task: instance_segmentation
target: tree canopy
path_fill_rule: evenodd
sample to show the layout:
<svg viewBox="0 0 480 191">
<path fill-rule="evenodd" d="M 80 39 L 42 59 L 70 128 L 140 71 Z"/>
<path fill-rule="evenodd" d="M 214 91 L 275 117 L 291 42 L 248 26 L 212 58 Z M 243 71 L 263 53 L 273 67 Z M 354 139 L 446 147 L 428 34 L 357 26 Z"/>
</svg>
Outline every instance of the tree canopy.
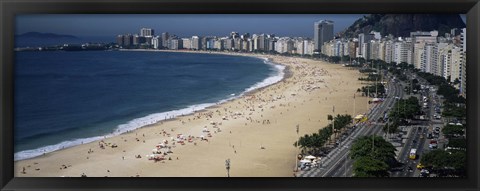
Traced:
<svg viewBox="0 0 480 191">
<path fill-rule="evenodd" d="M 463 126 L 459 125 L 453 125 L 447 124 L 449 125 L 444 126 L 442 130 L 442 132 L 446 137 L 451 138 L 456 136 L 457 135 L 463 135 L 464 131 L 464 130 Z"/>
<path fill-rule="evenodd" d="M 445 151 L 443 150 L 434 150 L 423 155 L 421 159 L 421 163 L 425 166 L 430 167 L 435 171 L 441 176 L 459 176 L 463 177 L 466 176 L 466 152 L 462 150 Z M 444 171 L 449 173 L 443 173 Z"/>
<path fill-rule="evenodd" d="M 369 156 L 389 163 L 393 161 L 391 160 L 395 160 L 395 151 L 396 151 L 395 147 L 380 136 L 374 136 L 374 138 L 371 136 L 364 136 L 355 140 L 351 148 L 350 157 L 355 160 L 357 158 L 364 156 Z"/>
<path fill-rule="evenodd" d="M 401 119 L 413 119 L 416 114 L 420 113 L 421 110 L 418 99 L 415 97 L 410 97 L 407 99 L 402 99 L 396 102 L 393 108 L 389 111 L 389 116 L 392 121 L 396 118 Z"/>
<path fill-rule="evenodd" d="M 389 171 L 389 166 L 384 162 L 368 156 L 364 156 L 357 158 L 353 164 L 354 173 L 354 177 L 387 177 L 389 176 L 388 169 Z"/>
</svg>

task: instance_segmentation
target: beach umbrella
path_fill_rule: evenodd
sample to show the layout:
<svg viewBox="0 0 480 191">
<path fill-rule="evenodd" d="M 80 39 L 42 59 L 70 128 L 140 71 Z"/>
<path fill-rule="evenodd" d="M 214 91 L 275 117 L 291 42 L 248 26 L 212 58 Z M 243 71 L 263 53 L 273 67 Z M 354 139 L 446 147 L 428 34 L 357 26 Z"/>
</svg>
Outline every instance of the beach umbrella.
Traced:
<svg viewBox="0 0 480 191">
<path fill-rule="evenodd" d="M 316 159 L 316 157 L 311 155 L 307 156 L 306 155 L 305 159 Z"/>
</svg>

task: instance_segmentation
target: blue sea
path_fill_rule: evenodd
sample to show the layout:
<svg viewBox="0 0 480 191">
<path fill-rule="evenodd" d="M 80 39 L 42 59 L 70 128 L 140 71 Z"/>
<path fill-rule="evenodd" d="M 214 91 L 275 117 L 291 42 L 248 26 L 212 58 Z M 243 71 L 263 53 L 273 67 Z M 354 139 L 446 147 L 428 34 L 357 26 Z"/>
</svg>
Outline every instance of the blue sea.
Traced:
<svg viewBox="0 0 480 191">
<path fill-rule="evenodd" d="M 172 52 L 108 51 L 89 51 L 67 52 L 62 51 L 40 52 L 16 52 L 14 86 L 14 140 L 15 160 L 22 160 L 57 150 L 102 139 L 105 136 L 112 136 L 169 118 L 190 113 L 241 96 L 246 92 L 278 82 L 283 78 L 283 66 L 276 65 L 264 59 L 249 57 L 209 54 L 196 54 Z"/>
</svg>

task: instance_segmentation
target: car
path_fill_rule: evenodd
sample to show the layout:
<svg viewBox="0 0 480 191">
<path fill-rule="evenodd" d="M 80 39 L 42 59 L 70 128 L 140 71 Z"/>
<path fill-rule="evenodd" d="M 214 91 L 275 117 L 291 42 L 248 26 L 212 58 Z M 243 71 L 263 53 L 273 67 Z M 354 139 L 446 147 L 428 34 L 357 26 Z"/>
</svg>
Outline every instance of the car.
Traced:
<svg viewBox="0 0 480 191">
<path fill-rule="evenodd" d="M 427 135 L 428 139 L 432 139 L 433 137 L 432 133 L 428 133 L 428 137 Z"/>
<path fill-rule="evenodd" d="M 424 169 L 422 169 L 419 176 L 422 177 L 428 177 L 430 173 L 428 170 Z"/>
<path fill-rule="evenodd" d="M 420 163 L 418 163 L 416 167 L 418 169 L 422 169 L 426 167 Z"/>
<path fill-rule="evenodd" d="M 438 144 L 437 141 L 432 139 L 431 141 L 430 139 L 429 148 L 432 149 L 437 149 L 438 148 Z"/>
</svg>

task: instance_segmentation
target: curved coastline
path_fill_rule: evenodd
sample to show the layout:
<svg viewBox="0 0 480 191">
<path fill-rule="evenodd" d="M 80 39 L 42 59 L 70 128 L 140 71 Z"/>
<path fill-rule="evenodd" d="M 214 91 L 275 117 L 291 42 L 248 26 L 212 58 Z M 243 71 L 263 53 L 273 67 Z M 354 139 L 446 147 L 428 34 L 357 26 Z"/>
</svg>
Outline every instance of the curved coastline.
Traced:
<svg viewBox="0 0 480 191">
<path fill-rule="evenodd" d="M 117 125 L 113 132 L 108 134 L 95 136 L 95 137 L 80 138 L 73 140 L 67 140 L 53 145 L 49 145 L 34 149 L 21 151 L 14 153 L 14 161 L 19 161 L 34 158 L 53 152 L 100 140 L 117 136 L 134 131 L 141 128 L 161 123 L 167 120 L 173 120 L 179 117 L 193 115 L 197 112 L 214 107 L 227 102 L 235 100 L 280 82 L 289 77 L 289 66 L 279 63 L 272 62 L 271 60 L 260 55 L 253 55 L 237 54 L 217 52 L 199 51 L 191 52 L 193 51 L 180 51 L 160 50 L 138 49 L 133 49 L 131 50 L 119 50 L 122 51 L 133 51 L 156 52 L 194 53 L 197 54 L 213 54 L 235 56 L 245 56 L 263 60 L 263 63 L 269 65 L 276 70 L 275 75 L 271 75 L 247 88 L 239 95 L 235 95 L 231 97 L 220 100 L 214 103 L 202 103 L 189 106 L 185 108 L 163 112 L 157 113 L 153 113 L 143 117 L 133 119 L 125 123 Z"/>
<path fill-rule="evenodd" d="M 225 159 L 231 159 L 232 169 L 229 174 L 233 177 L 291 177 L 298 151 L 293 144 L 302 135 L 316 132 L 328 124 L 327 115 L 332 113 L 332 104 L 338 112 L 350 114 L 355 103 L 357 113 L 364 113 L 367 99 L 358 95 L 354 103 L 352 96 L 362 84 L 357 80 L 361 75 L 358 71 L 321 61 L 301 58 L 269 55 L 260 55 L 271 59 L 275 62 L 286 65 L 284 78 L 281 82 L 252 91 L 232 101 L 228 101 L 191 114 L 144 127 L 131 132 L 94 142 L 53 152 L 34 158 L 14 162 L 15 177 L 77 177 L 84 173 L 90 177 L 129 177 L 133 176 L 150 177 L 225 177 Z M 152 154 L 152 148 L 168 139 L 168 146 L 172 148 L 173 153 L 168 153 L 165 160 L 157 162 L 148 159 L 145 154 Z M 192 142 L 179 143 L 176 138 L 183 136 L 193 137 Z M 99 148 L 100 143 L 116 144 L 119 148 Z M 201 130 L 206 128 L 210 131 L 211 137 Z M 299 134 L 294 133 L 297 125 L 301 128 Z M 200 140 L 203 134 L 208 140 Z M 23 166 L 27 170 L 22 173 Z"/>
</svg>

